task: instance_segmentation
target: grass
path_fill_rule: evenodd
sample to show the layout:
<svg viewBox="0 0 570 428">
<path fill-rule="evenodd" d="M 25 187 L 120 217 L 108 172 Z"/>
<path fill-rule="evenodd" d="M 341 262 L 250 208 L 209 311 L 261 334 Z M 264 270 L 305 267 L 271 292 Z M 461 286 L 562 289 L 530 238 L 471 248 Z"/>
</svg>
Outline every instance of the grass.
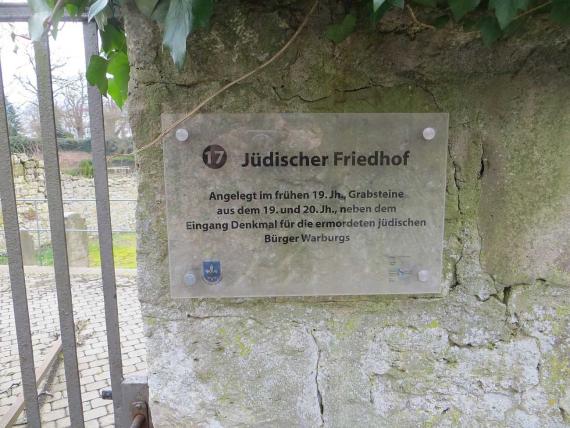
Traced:
<svg viewBox="0 0 570 428">
<path fill-rule="evenodd" d="M 118 233 L 113 235 L 113 250 L 115 266 L 117 268 L 136 268 L 136 233 Z M 89 245 L 88 249 L 89 255 L 89 263 L 90 267 L 96 267 L 101 265 L 98 238 L 89 239 Z"/>
<path fill-rule="evenodd" d="M 46 246 L 42 246 L 37 254 L 37 264 L 41 266 L 52 266 L 53 264 L 53 248 L 49 245 L 44 245 Z"/>
<path fill-rule="evenodd" d="M 113 235 L 113 249 L 115 265 L 116 268 L 136 268 L 136 233 L 117 233 Z M 89 267 L 100 267 L 101 261 L 99 249 L 98 237 L 94 237 L 89 240 L 88 246 L 89 262 Z M 37 255 L 37 264 L 43 266 L 53 266 L 53 248 L 49 245 L 41 247 Z M 8 265 L 7 257 L 0 255 L 0 265 Z"/>
</svg>

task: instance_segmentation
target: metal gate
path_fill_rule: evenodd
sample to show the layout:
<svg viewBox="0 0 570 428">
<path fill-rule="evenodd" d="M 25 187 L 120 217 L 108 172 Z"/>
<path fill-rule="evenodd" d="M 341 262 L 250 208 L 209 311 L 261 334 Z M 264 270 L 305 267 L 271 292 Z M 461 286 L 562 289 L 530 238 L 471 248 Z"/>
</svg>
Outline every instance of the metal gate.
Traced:
<svg viewBox="0 0 570 428">
<path fill-rule="evenodd" d="M 34 44 L 41 132 L 45 170 L 49 217 L 52 240 L 55 278 L 69 413 L 72 427 L 84 427 L 84 421 L 70 280 L 58 155 L 48 37 L 44 35 L 43 39 Z M 88 86 L 88 105 L 91 134 L 97 216 L 108 349 L 115 426 L 150 426 L 147 404 L 147 391 L 146 378 L 138 376 L 128 380 L 124 379 L 121 353 L 118 311 L 108 185 L 102 98 L 96 87 Z M 34 358 L 19 229 L 3 83 L 0 63 L 0 192 L 5 233 L 23 391 L 28 426 L 33 427 L 41 426 Z M 95 24 L 87 22 L 84 17 L 74 18 L 66 17 L 62 19 L 83 22 L 84 47 L 86 60 L 98 52 L 98 36 Z M 0 22 L 16 22 L 27 21 L 31 13 L 25 4 L 0 4 Z"/>
</svg>

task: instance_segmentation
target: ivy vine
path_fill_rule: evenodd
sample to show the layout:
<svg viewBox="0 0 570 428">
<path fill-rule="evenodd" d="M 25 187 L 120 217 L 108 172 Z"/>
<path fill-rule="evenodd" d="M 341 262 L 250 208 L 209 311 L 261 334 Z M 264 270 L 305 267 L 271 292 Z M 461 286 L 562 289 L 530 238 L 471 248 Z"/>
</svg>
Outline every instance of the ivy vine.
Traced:
<svg viewBox="0 0 570 428">
<path fill-rule="evenodd" d="M 407 10 L 415 23 L 422 27 L 433 30 L 447 26 L 453 22 L 465 31 L 475 31 L 479 33 L 484 43 L 489 46 L 501 39 L 524 29 L 526 22 L 537 14 L 548 14 L 555 23 L 562 25 L 570 25 L 570 0 L 361 0 L 356 2 L 345 1 L 346 13 L 341 20 L 328 26 L 324 35 L 334 43 L 341 43 L 360 26 L 367 26 L 373 29 L 386 13 L 392 9 Z M 32 40 L 39 40 L 47 30 L 55 37 L 58 22 L 66 12 L 72 16 L 86 14 L 89 20 L 96 20 L 102 43 L 100 55 L 91 56 L 86 76 L 90 84 L 96 85 L 104 96 L 110 96 L 121 108 L 126 99 L 130 71 L 126 45 L 126 37 L 122 21 L 119 16 L 118 10 L 123 0 L 27 0 L 33 13 L 29 21 L 29 30 Z M 157 23 L 162 28 L 164 46 L 169 49 L 173 61 L 179 69 L 185 64 L 187 38 L 196 29 L 209 27 L 210 20 L 215 8 L 214 0 L 133 0 L 141 13 Z M 420 8 L 426 18 L 420 22 L 415 15 Z"/>
</svg>

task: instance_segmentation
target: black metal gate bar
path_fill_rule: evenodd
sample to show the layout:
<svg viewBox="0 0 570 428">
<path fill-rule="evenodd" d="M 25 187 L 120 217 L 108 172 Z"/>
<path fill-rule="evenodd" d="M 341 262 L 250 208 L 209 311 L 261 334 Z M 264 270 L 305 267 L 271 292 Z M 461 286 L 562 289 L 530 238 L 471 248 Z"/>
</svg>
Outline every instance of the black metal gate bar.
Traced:
<svg viewBox="0 0 570 428">
<path fill-rule="evenodd" d="M 101 94 L 95 86 L 88 85 L 88 99 L 94 175 L 99 242 L 101 258 L 102 281 L 104 298 L 108 351 L 115 422 L 115 426 L 121 426 L 119 422 L 123 405 L 122 400 L 122 390 L 123 371 L 121 351 L 117 296 L 114 260 L 113 255 L 113 243 L 108 184 L 103 109 Z M 96 25 L 92 23 L 83 22 L 84 51 L 87 66 L 92 55 L 98 54 L 98 37 Z"/>
<path fill-rule="evenodd" d="M 48 38 L 46 33 L 40 41 L 34 43 L 40 120 L 43 149 L 48 207 L 52 241 L 54 265 L 61 335 L 63 345 L 64 363 L 71 427 L 83 428 L 84 420 L 76 345 L 75 329 L 65 230 L 63 207 L 55 123 L 52 85 Z"/>
<path fill-rule="evenodd" d="M 0 194 L 6 241 L 11 288 L 21 373 L 24 398 L 26 403 L 26 414 L 28 426 L 36 428 L 41 426 L 37 390 L 28 305 L 19 229 L 18 217 L 13 176 L 9 138 L 6 113 L 6 106 L 3 88 L 2 70 L 0 62 Z"/>
</svg>

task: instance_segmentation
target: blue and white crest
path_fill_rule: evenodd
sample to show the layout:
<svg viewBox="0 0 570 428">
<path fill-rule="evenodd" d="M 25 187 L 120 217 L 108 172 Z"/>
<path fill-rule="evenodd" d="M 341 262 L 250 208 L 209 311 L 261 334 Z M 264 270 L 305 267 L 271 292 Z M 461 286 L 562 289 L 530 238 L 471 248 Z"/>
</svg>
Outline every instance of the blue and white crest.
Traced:
<svg viewBox="0 0 570 428">
<path fill-rule="evenodd" d="M 203 261 L 202 266 L 202 274 L 203 278 L 207 283 L 211 284 L 215 284 L 220 282 L 222 277 L 221 262 L 219 261 L 210 260 L 206 261 Z"/>
</svg>

